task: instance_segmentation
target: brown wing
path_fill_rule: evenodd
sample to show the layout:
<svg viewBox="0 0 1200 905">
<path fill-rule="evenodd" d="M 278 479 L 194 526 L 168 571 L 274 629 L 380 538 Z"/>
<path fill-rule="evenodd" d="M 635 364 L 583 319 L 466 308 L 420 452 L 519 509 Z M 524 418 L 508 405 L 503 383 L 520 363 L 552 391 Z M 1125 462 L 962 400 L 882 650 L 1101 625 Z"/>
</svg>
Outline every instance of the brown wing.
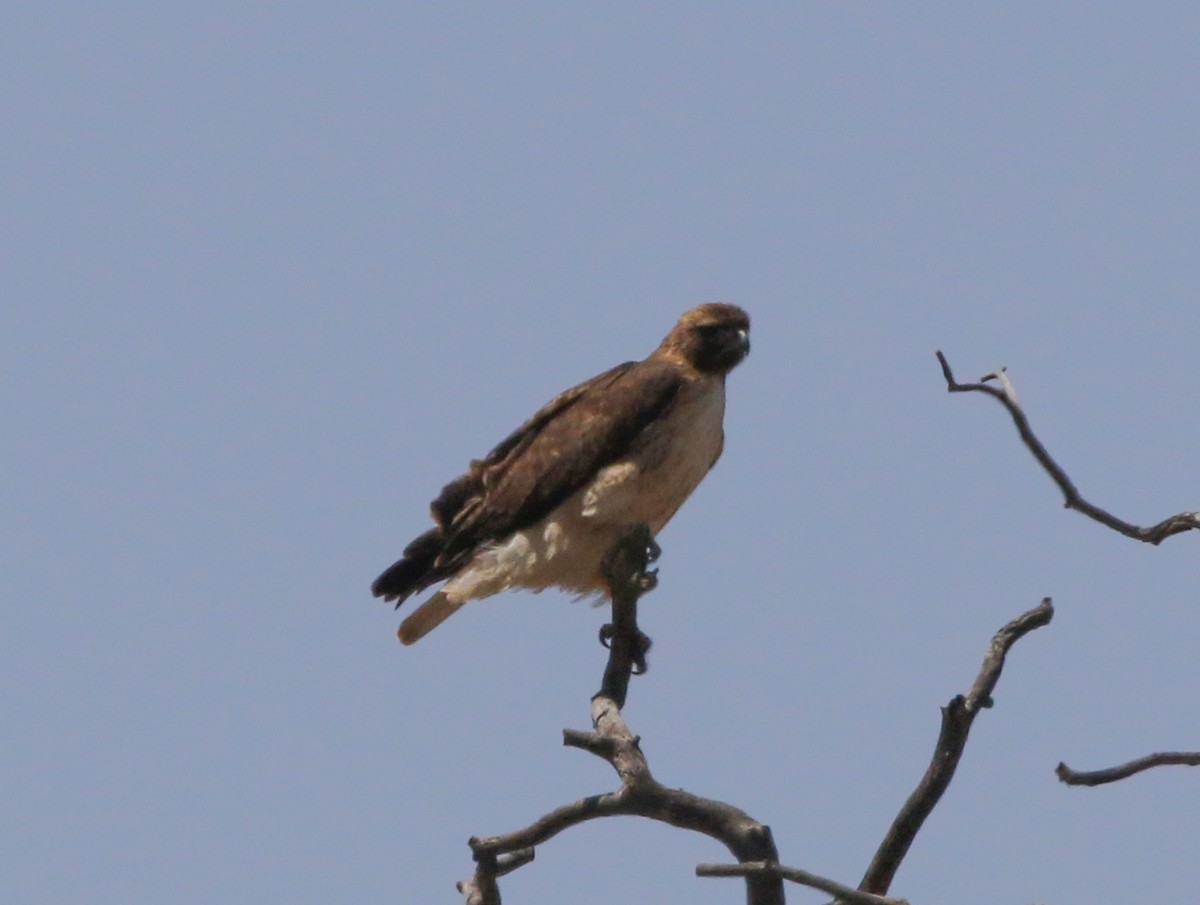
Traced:
<svg viewBox="0 0 1200 905">
<path fill-rule="evenodd" d="M 501 539 L 541 519 L 578 489 L 601 468 L 623 456 L 635 444 L 640 434 L 672 404 L 682 383 L 679 371 L 668 363 L 652 359 L 621 364 L 556 396 L 500 443 L 484 459 L 472 461 L 466 473 L 445 486 L 430 508 L 438 526 L 416 538 L 404 551 L 404 556 L 375 580 L 373 594 L 402 602 L 406 597 L 455 573 L 481 544 Z"/>
<path fill-rule="evenodd" d="M 501 443 L 482 461 L 473 463 L 467 474 L 448 485 L 433 505 L 433 512 L 447 537 L 447 545 L 438 563 L 453 560 L 459 552 L 473 550 L 479 543 L 496 540 L 537 522 L 586 483 L 599 469 L 621 458 L 635 443 L 641 433 L 671 405 L 682 383 L 677 368 L 656 360 L 622 364 L 559 395 Z"/>
<path fill-rule="evenodd" d="M 466 473 L 445 486 L 431 505 L 432 515 L 443 531 L 449 534 L 482 502 L 485 488 L 494 483 L 495 477 L 527 447 L 550 421 L 575 404 L 584 394 L 605 390 L 638 363 L 625 362 L 558 394 L 496 446 L 484 459 L 471 461 Z"/>
</svg>

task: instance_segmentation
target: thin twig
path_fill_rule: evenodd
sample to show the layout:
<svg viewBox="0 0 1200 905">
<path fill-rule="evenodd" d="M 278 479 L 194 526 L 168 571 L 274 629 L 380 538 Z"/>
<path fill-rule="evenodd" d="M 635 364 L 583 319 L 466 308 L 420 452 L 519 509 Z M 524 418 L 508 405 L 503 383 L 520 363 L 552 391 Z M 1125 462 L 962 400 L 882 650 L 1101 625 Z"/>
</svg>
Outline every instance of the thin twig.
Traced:
<svg viewBox="0 0 1200 905">
<path fill-rule="evenodd" d="M 1060 762 L 1055 771 L 1061 781 L 1069 785 L 1097 786 L 1121 780 L 1155 767 L 1169 765 L 1200 766 L 1200 752 L 1163 752 L 1148 755 L 1114 767 L 1095 771 L 1077 772 Z"/>
<path fill-rule="evenodd" d="M 1073 509 L 1123 535 L 1156 546 L 1167 538 L 1192 529 L 1200 529 L 1200 512 L 1182 512 L 1152 526 L 1141 527 L 1125 521 L 1085 500 L 1065 472 L 1054 460 L 1033 432 L 1018 402 L 1012 385 L 1003 369 L 988 375 L 977 383 L 957 383 L 943 353 L 939 350 L 937 354 L 949 392 L 981 392 L 993 397 L 1005 406 L 1012 418 L 1022 440 L 1039 463 L 1059 487 L 1064 497 L 1064 507 Z M 1001 388 L 990 385 L 987 380 L 995 380 L 1001 384 Z"/>
<path fill-rule="evenodd" d="M 955 696 L 942 711 L 942 724 L 932 760 L 920 782 L 897 816 L 875 855 L 859 886 L 859 890 L 883 896 L 887 894 L 895 874 L 927 817 L 936 805 L 952 779 L 965 747 L 973 720 L 980 710 L 992 706 L 991 696 L 1001 673 L 1008 650 L 1025 634 L 1049 623 L 1053 615 L 1051 600 L 1046 597 L 1040 604 L 1005 625 L 993 638 L 979 674 L 967 694 Z"/>
<path fill-rule="evenodd" d="M 767 874 L 822 891 L 849 905 L 908 905 L 906 900 L 877 895 L 857 890 L 834 881 L 802 870 L 768 862 L 749 862 L 738 864 L 699 864 L 695 870 L 698 877 L 746 877 L 756 874 Z"/>
</svg>

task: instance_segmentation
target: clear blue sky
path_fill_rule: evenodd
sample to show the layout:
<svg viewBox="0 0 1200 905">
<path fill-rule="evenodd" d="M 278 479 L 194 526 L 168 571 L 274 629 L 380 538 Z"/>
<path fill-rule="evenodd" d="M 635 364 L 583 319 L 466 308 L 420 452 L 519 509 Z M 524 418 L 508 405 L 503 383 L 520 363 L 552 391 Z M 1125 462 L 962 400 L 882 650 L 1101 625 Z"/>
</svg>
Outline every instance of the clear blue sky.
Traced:
<svg viewBox="0 0 1200 905">
<path fill-rule="evenodd" d="M 476 603 L 411 650 L 395 643 L 396 613 L 369 596 L 369 582 L 427 522 L 426 505 L 439 487 L 559 389 L 652 348 L 682 310 L 710 298 L 737 302 L 753 314 L 753 355 L 731 378 L 725 458 L 664 534 L 661 585 L 644 605 L 644 628 L 657 640 L 649 674 L 635 681 L 627 714 L 662 782 L 733 802 L 772 826 L 786 863 L 854 883 L 930 756 L 941 706 L 971 683 L 993 631 L 1050 594 L 1056 622 L 1019 643 L 951 788 L 898 875 L 893 892 L 919 903 L 1183 902 L 1195 896 L 1196 775 L 1178 767 L 1094 791 L 1060 786 L 1053 766 L 1100 767 L 1158 749 L 1198 748 L 1196 536 L 1143 547 L 1066 511 L 994 402 L 946 394 L 933 352 L 941 347 L 964 378 L 1007 364 L 1036 429 L 1089 498 L 1138 523 L 1199 507 L 1200 10 L 1184 4 L 463 4 L 9 4 L 0 17 L 0 553 L 6 594 L 0 617 L 0 871 L 7 901 L 24 904 L 450 902 L 470 866 L 466 837 L 516 829 L 557 804 L 616 785 L 602 761 L 559 745 L 563 726 L 584 727 L 603 664 L 594 636 L 605 615 L 553 592 Z M 506 903 L 740 902 L 737 881 L 695 879 L 694 863 L 726 858 L 708 839 L 624 820 L 568 832 L 504 884 Z"/>
</svg>

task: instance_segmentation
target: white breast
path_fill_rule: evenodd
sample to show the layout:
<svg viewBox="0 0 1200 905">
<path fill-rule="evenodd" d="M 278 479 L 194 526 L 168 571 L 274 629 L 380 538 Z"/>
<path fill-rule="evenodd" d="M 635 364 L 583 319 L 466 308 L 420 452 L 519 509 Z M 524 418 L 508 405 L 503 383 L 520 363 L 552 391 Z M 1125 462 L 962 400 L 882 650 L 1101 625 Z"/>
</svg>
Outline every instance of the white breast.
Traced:
<svg viewBox="0 0 1200 905">
<path fill-rule="evenodd" d="M 668 416 L 649 429 L 646 440 L 631 459 L 604 468 L 583 494 L 581 516 L 598 522 L 628 525 L 647 523 L 655 534 L 664 526 L 704 477 L 721 452 L 723 440 L 724 382 L 718 378 L 690 384 L 684 388 Z"/>
</svg>

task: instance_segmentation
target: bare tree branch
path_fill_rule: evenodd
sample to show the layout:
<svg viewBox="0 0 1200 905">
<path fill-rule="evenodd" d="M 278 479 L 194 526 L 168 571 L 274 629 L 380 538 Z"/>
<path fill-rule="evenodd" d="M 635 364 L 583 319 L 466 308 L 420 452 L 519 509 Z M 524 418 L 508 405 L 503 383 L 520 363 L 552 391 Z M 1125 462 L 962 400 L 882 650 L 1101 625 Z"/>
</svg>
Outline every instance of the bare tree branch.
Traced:
<svg viewBox="0 0 1200 905">
<path fill-rule="evenodd" d="M 521 849 L 496 858 L 484 857 L 479 859 L 474 876 L 457 884 L 457 889 L 465 898 L 465 905 L 501 905 L 501 898 L 496 879 L 534 860 L 535 854 L 533 849 Z"/>
<path fill-rule="evenodd" d="M 1025 445 L 1058 486 L 1063 494 L 1065 507 L 1075 510 L 1125 536 L 1151 544 L 1157 545 L 1170 536 L 1200 527 L 1200 512 L 1184 512 L 1173 516 L 1153 526 L 1141 527 L 1124 521 L 1085 500 L 1064 471 L 1053 459 L 1033 432 L 1018 402 L 1012 385 L 1003 368 L 986 376 L 979 382 L 963 384 L 957 382 L 943 353 L 939 350 L 937 354 L 949 392 L 982 392 L 998 400 L 1008 410 Z M 1000 388 L 990 385 L 988 380 L 995 380 L 1001 384 Z"/>
<path fill-rule="evenodd" d="M 750 862 L 739 864 L 699 864 L 695 870 L 698 877 L 744 877 L 759 873 L 777 876 L 795 883 L 822 891 L 849 905 L 908 905 L 906 900 L 877 895 L 852 888 L 820 876 L 802 870 L 768 862 Z"/>
<path fill-rule="evenodd" d="M 1055 772 L 1061 781 L 1069 785 L 1095 786 L 1118 781 L 1155 767 L 1169 765 L 1200 766 L 1200 752 L 1162 752 L 1145 756 L 1123 764 L 1106 769 L 1084 772 L 1076 772 L 1060 761 Z"/>
<path fill-rule="evenodd" d="M 857 890 L 799 869 L 782 866 L 769 828 L 734 806 L 661 785 L 652 775 L 637 736 L 631 732 L 621 712 L 631 675 L 644 670 L 649 641 L 636 625 L 637 598 L 654 585 L 654 576 L 645 569 L 658 553 L 645 530 L 628 535 L 605 561 L 605 574 L 611 590 L 614 620 L 600 635 L 610 649 L 601 690 L 591 701 L 592 731 L 565 729 L 564 745 L 587 751 L 609 762 L 622 782 L 616 791 L 587 797 L 554 809 L 531 824 L 506 835 L 468 840 L 477 865 L 474 877 L 457 884 L 468 905 L 501 905 L 497 878 L 531 860 L 536 846 L 565 830 L 592 819 L 611 816 L 641 816 L 710 836 L 724 844 L 739 863 L 734 865 L 699 864 L 698 876 L 739 876 L 745 878 L 747 905 L 784 905 L 783 879 L 822 890 L 846 905 L 904 905 L 902 900 L 886 896 L 895 874 L 920 829 L 950 783 L 977 712 L 988 707 L 1009 650 L 1023 635 L 1051 621 L 1053 609 L 1049 598 L 1004 626 L 993 638 L 978 675 L 966 694 L 956 696 L 942 711 L 942 727 L 931 764 L 889 830 Z"/>
<path fill-rule="evenodd" d="M 920 829 L 950 783 L 965 747 L 973 720 L 979 711 L 992 705 L 991 695 L 1000 676 L 1008 649 L 1027 633 L 1050 622 L 1054 612 L 1050 598 L 1045 598 L 1040 604 L 1005 625 L 993 638 L 979 674 L 967 694 L 955 696 L 942 711 L 942 723 L 933 758 L 922 779 L 897 816 L 875 855 L 859 886 L 860 891 L 886 896 L 896 872 Z"/>
<path fill-rule="evenodd" d="M 600 635 L 610 650 L 601 690 L 591 701 L 592 732 L 564 729 L 564 745 L 585 750 L 607 760 L 622 782 L 616 791 L 588 797 L 555 809 L 528 826 L 505 835 L 469 840 L 477 865 L 475 877 L 458 885 L 470 905 L 499 905 L 499 892 L 487 865 L 519 851 L 530 850 L 564 830 L 594 818 L 620 815 L 645 817 L 704 834 L 723 843 L 739 862 L 778 862 L 778 854 L 769 828 L 731 805 L 663 786 L 652 776 L 638 739 L 629 729 L 621 713 L 631 675 L 644 670 L 649 641 L 636 626 L 636 605 L 638 597 L 654 586 L 654 575 L 645 570 L 658 551 L 645 528 L 628 535 L 605 561 L 605 574 L 612 592 L 613 622 Z M 778 875 L 760 872 L 746 875 L 747 905 L 784 905 L 783 883 Z"/>
</svg>

